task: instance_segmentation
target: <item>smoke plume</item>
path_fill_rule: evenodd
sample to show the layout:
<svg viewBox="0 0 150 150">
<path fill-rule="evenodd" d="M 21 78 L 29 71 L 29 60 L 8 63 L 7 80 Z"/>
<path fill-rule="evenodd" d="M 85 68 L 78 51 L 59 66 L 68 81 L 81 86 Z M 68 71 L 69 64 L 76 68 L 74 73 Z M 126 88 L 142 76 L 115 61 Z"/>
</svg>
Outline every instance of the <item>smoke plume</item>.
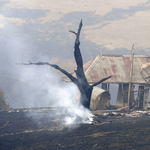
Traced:
<svg viewBox="0 0 150 150">
<path fill-rule="evenodd" d="M 51 61 L 48 56 L 44 56 L 36 51 L 36 45 L 33 43 L 21 38 L 14 36 L 14 32 L 17 32 L 17 28 L 10 27 L 4 29 L 2 35 L 9 33 L 9 36 L 0 36 L 0 44 L 1 48 L 0 55 L 0 69 L 1 73 L 0 78 L 1 87 L 0 88 L 4 89 L 5 93 L 7 97 L 7 103 L 9 103 L 12 108 L 28 108 L 53 106 L 58 107 L 66 107 L 66 111 L 62 113 L 64 120 L 65 124 L 71 124 L 75 121 L 79 123 L 86 122 L 89 115 L 90 115 L 90 111 L 81 106 L 78 106 L 77 100 L 78 92 L 77 88 L 74 84 L 70 83 L 63 82 L 60 76 L 55 73 L 53 69 L 48 66 L 42 66 L 16 65 L 16 63 L 28 62 L 29 60 L 33 62 L 44 61 Z"/>
</svg>

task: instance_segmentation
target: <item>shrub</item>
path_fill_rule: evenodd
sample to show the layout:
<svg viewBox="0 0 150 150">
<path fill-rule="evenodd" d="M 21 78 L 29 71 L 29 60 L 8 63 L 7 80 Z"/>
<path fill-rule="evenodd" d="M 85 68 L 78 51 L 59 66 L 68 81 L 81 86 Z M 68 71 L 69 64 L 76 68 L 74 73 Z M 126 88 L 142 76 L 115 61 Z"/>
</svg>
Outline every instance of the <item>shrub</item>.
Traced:
<svg viewBox="0 0 150 150">
<path fill-rule="evenodd" d="M 5 99 L 6 101 L 5 93 L 3 89 L 0 89 L 0 110 L 6 110 L 4 111 L 9 110 L 11 109 L 8 103 L 7 105 L 6 103 Z"/>
</svg>

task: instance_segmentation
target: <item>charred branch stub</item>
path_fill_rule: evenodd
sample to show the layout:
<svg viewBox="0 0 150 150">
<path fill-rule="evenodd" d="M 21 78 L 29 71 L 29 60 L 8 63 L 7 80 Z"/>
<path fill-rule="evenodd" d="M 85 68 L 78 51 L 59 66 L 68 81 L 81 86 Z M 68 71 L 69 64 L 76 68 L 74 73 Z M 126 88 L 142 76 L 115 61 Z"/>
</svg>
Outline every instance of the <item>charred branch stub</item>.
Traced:
<svg viewBox="0 0 150 150">
<path fill-rule="evenodd" d="M 75 84 L 76 84 L 81 94 L 80 100 L 80 104 L 89 109 L 90 107 L 90 103 L 92 91 L 94 86 L 95 86 L 112 77 L 113 76 L 111 76 L 104 78 L 96 83 L 92 84 L 94 85 L 89 85 L 89 84 L 85 76 L 83 68 L 83 61 L 79 46 L 80 46 L 80 40 L 79 40 L 81 29 L 83 24 L 82 23 L 82 19 L 79 25 L 79 28 L 77 33 L 73 31 L 68 31 L 74 33 L 76 36 L 74 48 L 74 55 L 77 66 L 77 70 L 75 70 L 76 75 L 77 79 L 65 70 L 54 64 L 51 64 L 47 62 L 43 62 L 33 63 L 29 61 L 29 63 L 23 63 L 23 65 L 48 65 L 60 71 L 64 74 Z"/>
</svg>

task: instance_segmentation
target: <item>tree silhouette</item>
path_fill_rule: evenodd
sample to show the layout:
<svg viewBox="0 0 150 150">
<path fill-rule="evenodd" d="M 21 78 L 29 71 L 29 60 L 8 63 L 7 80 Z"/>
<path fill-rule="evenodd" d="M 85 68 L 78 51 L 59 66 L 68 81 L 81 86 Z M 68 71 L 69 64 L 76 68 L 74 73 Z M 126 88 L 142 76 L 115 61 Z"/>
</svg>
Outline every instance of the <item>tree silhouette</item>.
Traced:
<svg viewBox="0 0 150 150">
<path fill-rule="evenodd" d="M 69 73 L 65 70 L 61 68 L 57 65 L 48 63 L 49 62 L 43 62 L 33 63 L 29 61 L 29 63 L 21 63 L 24 65 L 48 65 L 60 71 L 68 77 L 78 88 L 81 94 L 80 99 L 80 104 L 89 109 L 90 107 L 90 103 L 92 91 L 94 86 L 95 86 L 112 77 L 113 76 L 106 77 L 90 86 L 85 76 L 83 68 L 83 61 L 79 46 L 80 46 L 80 40 L 79 40 L 81 29 L 83 24 L 82 23 L 82 19 L 79 25 L 78 31 L 77 33 L 73 31 L 68 31 L 75 34 L 76 36 L 74 48 L 74 56 L 77 66 L 77 70 L 74 70 L 76 74 L 76 77 L 72 76 L 73 75 Z"/>
</svg>

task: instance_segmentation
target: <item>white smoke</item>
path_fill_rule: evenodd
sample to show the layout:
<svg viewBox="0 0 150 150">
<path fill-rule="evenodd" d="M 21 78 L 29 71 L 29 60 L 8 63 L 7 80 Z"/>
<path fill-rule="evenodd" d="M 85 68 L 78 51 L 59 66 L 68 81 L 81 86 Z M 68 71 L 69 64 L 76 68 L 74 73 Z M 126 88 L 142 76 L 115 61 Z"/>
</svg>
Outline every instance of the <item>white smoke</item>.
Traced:
<svg viewBox="0 0 150 150">
<path fill-rule="evenodd" d="M 49 56 L 44 56 L 37 52 L 36 45 L 23 37 L 19 37 L 16 33 L 20 32 L 21 30 L 18 31 L 13 25 L 8 25 L 7 27 L 3 28 L 2 32 L 0 36 L 0 69 L 1 73 L 0 78 L 1 87 L 0 88 L 4 89 L 6 97 L 8 97 L 7 102 L 13 108 L 34 108 L 51 106 L 60 107 L 65 107 L 68 109 L 62 113 L 64 120 L 64 124 L 70 124 L 74 122 L 82 123 L 86 122 L 89 115 L 91 114 L 90 111 L 81 106 L 78 106 L 77 101 L 78 91 L 76 86 L 72 83 L 67 83 L 62 81 L 60 76 L 53 74 L 54 70 L 48 66 L 22 65 L 16 65 L 16 63 L 28 62 L 29 60 L 33 62 L 43 61 L 50 61 Z M 21 34 L 24 35 L 24 33 Z"/>
<path fill-rule="evenodd" d="M 61 81 L 60 77 L 53 73 L 53 69 L 48 67 L 49 66 L 26 66 L 25 69 L 27 69 L 27 72 L 23 72 L 21 73 L 22 79 L 23 79 L 31 85 L 25 90 L 23 95 L 25 95 L 26 99 L 26 103 L 24 103 L 26 107 L 31 107 L 29 108 L 36 107 L 46 107 L 48 106 L 60 108 L 62 107 L 65 108 L 63 112 L 58 111 L 60 112 L 59 117 L 63 117 L 62 123 L 68 125 L 84 123 L 90 123 L 92 122 L 91 117 L 90 118 L 91 113 L 89 110 L 78 104 L 77 98 L 79 93 L 77 87 L 72 83 L 68 83 Z M 49 115 L 49 117 L 55 117 L 53 113 L 53 116 Z M 35 117 L 32 117 L 35 119 L 39 116 Z M 30 90 L 30 95 L 29 92 L 29 88 Z"/>
<path fill-rule="evenodd" d="M 65 122 L 68 126 L 69 125 L 76 123 L 78 124 L 82 123 L 91 124 L 93 121 L 92 115 L 90 111 L 82 106 L 75 106 L 71 108 L 68 108 L 69 113 L 73 115 L 69 116 L 66 116 L 65 118 Z"/>
</svg>

